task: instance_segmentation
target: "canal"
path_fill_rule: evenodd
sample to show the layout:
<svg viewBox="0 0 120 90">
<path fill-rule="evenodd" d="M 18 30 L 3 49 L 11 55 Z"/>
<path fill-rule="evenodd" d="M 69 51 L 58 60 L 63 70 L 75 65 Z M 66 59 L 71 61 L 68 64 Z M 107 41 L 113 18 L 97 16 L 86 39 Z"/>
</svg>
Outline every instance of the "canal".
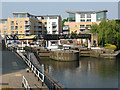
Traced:
<svg viewBox="0 0 120 90">
<path fill-rule="evenodd" d="M 40 63 L 45 65 L 45 68 L 48 68 L 49 71 L 48 72 L 56 79 L 66 87 L 69 88 L 118 88 L 119 84 L 119 75 L 120 69 L 119 71 L 120 65 L 120 60 L 117 59 L 120 59 L 120 58 L 114 59 L 104 59 L 96 58 L 84 57 L 80 57 L 79 61 L 73 62 L 60 62 L 51 60 L 48 58 L 42 58 L 40 59 Z"/>
</svg>

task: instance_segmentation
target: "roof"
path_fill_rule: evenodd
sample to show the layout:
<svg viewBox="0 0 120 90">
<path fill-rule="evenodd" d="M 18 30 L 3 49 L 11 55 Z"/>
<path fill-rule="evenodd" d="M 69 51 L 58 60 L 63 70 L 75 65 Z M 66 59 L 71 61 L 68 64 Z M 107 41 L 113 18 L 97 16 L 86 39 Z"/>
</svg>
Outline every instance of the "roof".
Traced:
<svg viewBox="0 0 120 90">
<path fill-rule="evenodd" d="M 108 10 L 102 10 L 98 11 L 80 11 L 78 12 L 66 11 L 68 13 L 79 13 L 77 14 L 86 13 L 93 13 L 104 12 L 108 12 Z"/>
<path fill-rule="evenodd" d="M 33 15 L 27 12 L 13 12 L 13 14 L 27 14 L 31 16 L 36 16 L 34 15 Z"/>
<path fill-rule="evenodd" d="M 56 17 L 54 16 L 58 17 L 61 15 L 41 15 L 39 16 L 30 14 L 27 12 L 13 12 L 13 14 L 19 14 L 17 13 L 23 14 L 27 14 L 32 16 L 41 17 Z"/>
<path fill-rule="evenodd" d="M 28 12 L 13 12 L 13 14 L 18 13 L 28 14 Z"/>
<path fill-rule="evenodd" d="M 0 21 L 7 21 L 7 19 L 0 19 Z"/>
<path fill-rule="evenodd" d="M 42 15 L 40 16 L 36 16 L 39 17 L 59 17 L 61 15 Z"/>
</svg>

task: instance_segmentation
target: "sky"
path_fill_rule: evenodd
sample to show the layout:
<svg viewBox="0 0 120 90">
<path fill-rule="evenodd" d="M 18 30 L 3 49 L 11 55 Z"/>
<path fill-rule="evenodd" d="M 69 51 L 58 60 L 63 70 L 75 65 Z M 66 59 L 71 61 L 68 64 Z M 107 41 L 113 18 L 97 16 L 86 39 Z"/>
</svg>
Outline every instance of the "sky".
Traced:
<svg viewBox="0 0 120 90">
<path fill-rule="evenodd" d="M 107 17 L 107 18 L 111 20 L 112 19 L 118 19 L 118 2 L 2 2 L 2 18 L 5 18 L 12 17 L 12 12 L 27 12 L 34 15 L 61 15 L 62 19 L 69 17 L 67 16 L 69 15 L 65 12 L 66 10 L 73 11 L 95 11 L 104 10 L 108 10 Z"/>
</svg>

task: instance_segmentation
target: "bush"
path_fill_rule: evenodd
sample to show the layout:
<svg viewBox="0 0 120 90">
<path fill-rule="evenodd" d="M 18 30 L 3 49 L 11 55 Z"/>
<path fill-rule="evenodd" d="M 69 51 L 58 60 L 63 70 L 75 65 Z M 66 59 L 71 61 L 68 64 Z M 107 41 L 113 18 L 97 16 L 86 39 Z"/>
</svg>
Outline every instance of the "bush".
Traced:
<svg viewBox="0 0 120 90">
<path fill-rule="evenodd" d="M 0 90 L 12 90 L 14 89 L 9 87 L 5 87 Z"/>
<path fill-rule="evenodd" d="M 118 48 L 114 45 L 109 44 L 105 44 L 105 47 L 103 48 L 108 49 L 114 50 Z"/>
</svg>

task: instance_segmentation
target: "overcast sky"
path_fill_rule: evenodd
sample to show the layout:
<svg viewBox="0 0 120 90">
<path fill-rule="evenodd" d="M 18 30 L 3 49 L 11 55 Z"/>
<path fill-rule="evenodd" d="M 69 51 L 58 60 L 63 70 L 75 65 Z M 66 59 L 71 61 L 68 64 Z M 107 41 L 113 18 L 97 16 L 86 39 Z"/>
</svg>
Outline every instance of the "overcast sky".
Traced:
<svg viewBox="0 0 120 90">
<path fill-rule="evenodd" d="M 95 11 L 104 10 L 108 10 L 107 17 L 109 19 L 117 19 L 118 17 L 118 2 L 2 2 L 2 18 L 5 18 L 12 17 L 12 12 L 29 12 L 30 14 L 37 15 L 61 15 L 63 19 L 67 17 L 68 17 L 68 15 L 65 11 L 67 10 L 72 11 Z"/>
</svg>

